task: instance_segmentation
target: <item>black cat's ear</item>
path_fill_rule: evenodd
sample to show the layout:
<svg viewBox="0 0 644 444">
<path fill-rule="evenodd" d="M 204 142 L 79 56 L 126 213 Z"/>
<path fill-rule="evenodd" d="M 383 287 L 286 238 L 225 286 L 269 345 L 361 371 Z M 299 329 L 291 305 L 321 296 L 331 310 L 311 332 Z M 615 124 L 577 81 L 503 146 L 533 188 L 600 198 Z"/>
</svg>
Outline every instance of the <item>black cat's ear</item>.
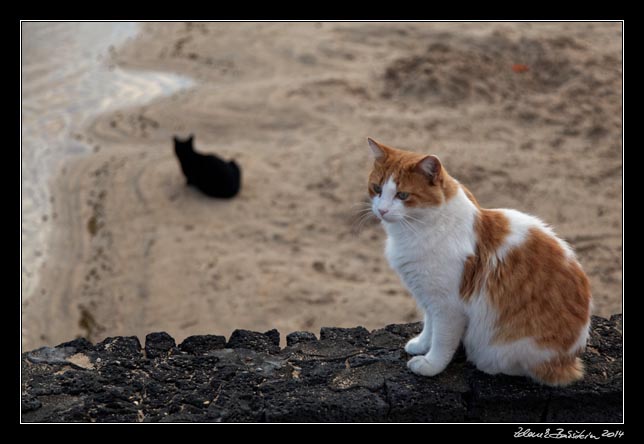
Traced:
<svg viewBox="0 0 644 444">
<path fill-rule="evenodd" d="M 368 143 L 372 153 L 376 162 L 382 162 L 387 156 L 387 152 L 388 148 L 386 146 L 382 145 L 370 138 L 368 138 Z"/>
<path fill-rule="evenodd" d="M 173 136 L 173 141 L 176 142 L 180 142 L 180 141 L 176 135 Z"/>
<path fill-rule="evenodd" d="M 194 138 L 194 134 L 191 133 L 188 138 L 187 140 L 188 142 L 192 142 Z"/>
<path fill-rule="evenodd" d="M 416 165 L 414 170 L 419 173 L 425 175 L 433 186 L 441 179 L 442 173 L 442 165 L 438 157 L 433 155 L 429 155 L 420 160 Z"/>
</svg>

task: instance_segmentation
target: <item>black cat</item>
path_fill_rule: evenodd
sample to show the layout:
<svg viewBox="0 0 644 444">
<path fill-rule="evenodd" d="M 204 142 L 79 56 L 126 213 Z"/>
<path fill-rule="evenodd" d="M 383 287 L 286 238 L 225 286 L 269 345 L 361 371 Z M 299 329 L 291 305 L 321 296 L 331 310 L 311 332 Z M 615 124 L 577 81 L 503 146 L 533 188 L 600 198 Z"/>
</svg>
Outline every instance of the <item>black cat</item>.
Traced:
<svg viewBox="0 0 644 444">
<path fill-rule="evenodd" d="M 208 196 L 222 198 L 232 198 L 239 192 L 241 185 L 241 170 L 234 160 L 229 161 L 225 161 L 214 155 L 206 155 L 196 152 L 193 147 L 193 142 L 194 136 L 190 135 L 189 139 L 181 140 L 174 136 L 175 153 L 179 160 L 183 172 L 187 180 L 187 184 L 194 186 Z"/>
</svg>

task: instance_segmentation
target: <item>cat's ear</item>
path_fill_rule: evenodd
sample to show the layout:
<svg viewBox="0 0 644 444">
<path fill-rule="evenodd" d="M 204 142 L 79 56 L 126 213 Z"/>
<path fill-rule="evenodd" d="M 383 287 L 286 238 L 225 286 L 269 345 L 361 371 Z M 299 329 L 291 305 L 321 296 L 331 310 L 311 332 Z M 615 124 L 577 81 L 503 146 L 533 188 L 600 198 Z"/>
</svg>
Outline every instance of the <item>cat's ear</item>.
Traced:
<svg viewBox="0 0 644 444">
<path fill-rule="evenodd" d="M 428 178 L 434 186 L 440 179 L 442 174 L 442 165 L 438 157 L 433 155 L 430 155 L 425 157 L 417 163 L 415 167 L 415 171 L 424 175 Z"/>
<path fill-rule="evenodd" d="M 187 141 L 188 142 L 192 142 L 194 138 L 194 134 L 191 133 L 188 138 Z"/>
<path fill-rule="evenodd" d="M 382 161 L 386 158 L 387 154 L 387 148 L 370 138 L 368 138 L 368 143 L 374 157 L 375 161 Z"/>
</svg>

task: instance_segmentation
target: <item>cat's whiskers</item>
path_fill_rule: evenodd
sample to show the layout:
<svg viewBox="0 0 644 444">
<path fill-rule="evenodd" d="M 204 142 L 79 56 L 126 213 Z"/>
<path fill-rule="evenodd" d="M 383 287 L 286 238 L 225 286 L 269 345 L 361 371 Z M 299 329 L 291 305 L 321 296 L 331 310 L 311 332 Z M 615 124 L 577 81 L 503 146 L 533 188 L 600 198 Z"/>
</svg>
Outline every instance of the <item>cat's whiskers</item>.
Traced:
<svg viewBox="0 0 644 444">
<path fill-rule="evenodd" d="M 370 204 L 369 207 L 356 210 L 355 213 L 355 218 L 352 224 L 352 228 L 355 234 L 359 234 L 370 219 L 375 216 L 372 211 Z"/>
<path fill-rule="evenodd" d="M 356 211 L 354 215 L 356 218 L 360 219 L 366 215 L 372 215 L 373 213 L 370 207 L 369 209 L 364 209 Z"/>
<path fill-rule="evenodd" d="M 371 219 L 372 213 L 366 213 L 361 216 L 360 217 L 354 226 L 354 230 L 356 234 L 360 234 L 362 230 L 368 221 Z"/>
<path fill-rule="evenodd" d="M 420 224 L 423 225 L 427 226 L 428 225 L 427 222 L 409 215 L 405 215 L 405 218 L 407 218 Z"/>
<path fill-rule="evenodd" d="M 401 221 L 403 225 L 410 229 L 416 236 L 420 236 L 420 235 L 416 229 L 413 226 L 406 218 L 408 217 L 406 216 L 405 216 L 399 221 Z"/>
</svg>

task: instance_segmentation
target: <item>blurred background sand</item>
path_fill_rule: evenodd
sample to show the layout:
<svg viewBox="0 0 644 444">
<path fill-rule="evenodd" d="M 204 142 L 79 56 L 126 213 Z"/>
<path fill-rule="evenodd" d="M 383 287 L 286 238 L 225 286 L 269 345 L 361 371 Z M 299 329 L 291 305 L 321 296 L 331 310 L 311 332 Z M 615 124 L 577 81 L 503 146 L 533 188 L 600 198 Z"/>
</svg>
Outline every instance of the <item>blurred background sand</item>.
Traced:
<svg viewBox="0 0 644 444">
<path fill-rule="evenodd" d="M 363 326 L 370 328 L 422 319 L 413 302 L 383 258 L 384 232 L 375 222 L 357 223 L 357 205 L 366 198 L 366 179 L 371 165 L 366 136 L 393 146 L 438 155 L 450 173 L 470 188 L 483 207 L 510 207 L 540 216 L 573 245 L 591 281 L 596 314 L 607 315 L 622 311 L 622 71 L 621 23 L 147 23 L 118 29 L 126 36 L 99 41 L 90 54 L 69 44 L 70 63 L 39 66 L 51 28 L 23 23 L 23 287 L 23 346 L 29 349 L 85 336 L 94 342 L 113 335 L 144 335 L 153 331 L 166 331 L 179 341 L 192 334 L 230 334 L 236 327 L 262 331 L 277 327 L 283 336 L 294 330 L 318 331 L 321 326 Z M 230 201 L 212 200 L 187 187 L 173 153 L 172 135 L 195 133 L 197 150 L 235 158 L 243 170 L 242 194 Z M 96 67 L 84 71 L 90 89 L 72 92 L 88 98 L 97 87 L 96 101 L 76 102 L 68 89 L 84 85 L 73 75 L 60 75 L 84 60 Z M 99 37 L 116 30 L 87 23 Z M 116 77 L 119 88 L 106 88 Z"/>
</svg>

